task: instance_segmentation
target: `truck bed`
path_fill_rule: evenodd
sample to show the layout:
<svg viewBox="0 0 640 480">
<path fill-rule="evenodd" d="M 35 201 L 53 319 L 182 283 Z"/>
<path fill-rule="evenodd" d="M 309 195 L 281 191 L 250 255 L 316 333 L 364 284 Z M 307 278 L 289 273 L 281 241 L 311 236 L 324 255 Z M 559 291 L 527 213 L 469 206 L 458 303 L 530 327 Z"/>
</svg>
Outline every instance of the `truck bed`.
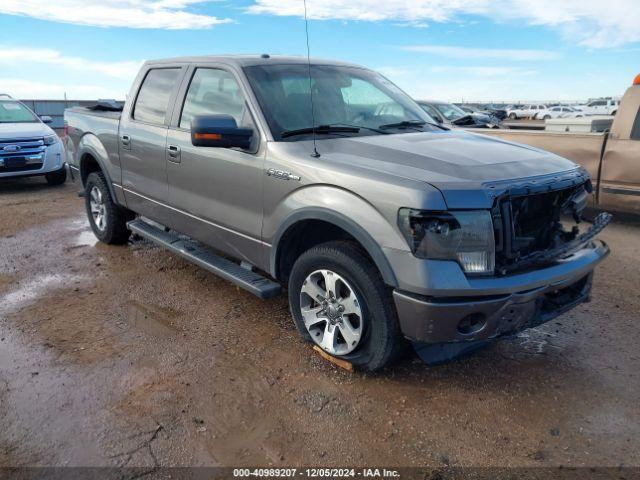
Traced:
<svg viewBox="0 0 640 480">
<path fill-rule="evenodd" d="M 87 115 L 97 117 L 101 117 L 120 121 L 119 120 L 122 112 L 118 111 L 97 110 L 92 108 L 86 107 L 77 106 L 77 107 L 66 108 L 65 112 L 76 113 L 74 114 Z"/>
<path fill-rule="evenodd" d="M 533 146 L 556 154 L 569 159 L 586 168 L 593 179 L 597 179 L 601 153 L 605 137 L 605 133 L 570 133 L 533 130 L 509 130 L 487 129 L 482 131 L 483 135 L 495 136 L 508 141 Z"/>
</svg>

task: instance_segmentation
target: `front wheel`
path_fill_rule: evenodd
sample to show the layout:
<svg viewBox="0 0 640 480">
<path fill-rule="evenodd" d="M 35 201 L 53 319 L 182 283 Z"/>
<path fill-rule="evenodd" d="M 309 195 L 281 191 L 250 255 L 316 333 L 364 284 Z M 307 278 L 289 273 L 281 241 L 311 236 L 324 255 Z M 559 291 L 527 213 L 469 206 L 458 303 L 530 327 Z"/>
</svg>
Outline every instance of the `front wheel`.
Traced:
<svg viewBox="0 0 640 480">
<path fill-rule="evenodd" d="M 67 178 L 67 172 L 65 167 L 57 171 L 52 172 L 45 174 L 45 178 L 48 184 L 54 186 L 60 185 L 64 184 Z"/>
<path fill-rule="evenodd" d="M 516 120 L 517 119 L 517 115 L 514 113 L 510 113 L 509 115 L 509 119 L 514 120 Z"/>
<path fill-rule="evenodd" d="M 317 345 L 330 355 L 349 361 L 355 366 L 371 371 L 379 370 L 391 363 L 402 348 L 403 343 L 390 290 L 384 283 L 376 267 L 354 243 L 342 242 L 331 242 L 314 247 L 300 256 L 293 266 L 289 280 L 289 303 L 297 329 L 304 339 Z"/>
<path fill-rule="evenodd" d="M 86 209 L 90 225 L 94 233 L 99 240 L 108 244 L 123 244 L 127 242 L 131 233 L 126 226 L 127 221 L 133 218 L 131 213 L 114 203 L 107 185 L 107 182 L 102 172 L 93 172 L 88 176 L 85 187 L 85 201 Z"/>
</svg>

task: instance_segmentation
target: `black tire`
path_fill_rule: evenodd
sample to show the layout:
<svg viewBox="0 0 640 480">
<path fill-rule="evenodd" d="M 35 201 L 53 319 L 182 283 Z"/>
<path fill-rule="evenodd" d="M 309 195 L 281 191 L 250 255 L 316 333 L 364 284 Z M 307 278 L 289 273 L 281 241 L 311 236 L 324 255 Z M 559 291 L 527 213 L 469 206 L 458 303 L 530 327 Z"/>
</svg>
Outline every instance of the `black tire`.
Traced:
<svg viewBox="0 0 640 480">
<path fill-rule="evenodd" d="M 133 219 L 133 214 L 129 211 L 115 204 L 108 189 L 106 180 L 102 172 L 92 172 L 87 178 L 85 186 L 85 203 L 87 215 L 92 229 L 97 238 L 102 242 L 108 244 L 126 244 L 131 234 L 126 225 L 129 220 Z M 91 211 L 91 194 L 94 188 L 98 189 L 102 196 L 104 207 L 104 226 L 102 229 L 98 227 Z"/>
<path fill-rule="evenodd" d="M 67 172 L 65 167 L 57 171 L 45 174 L 45 178 L 48 184 L 54 186 L 62 185 L 66 182 L 67 176 Z"/>
<path fill-rule="evenodd" d="M 514 113 L 510 113 L 508 117 L 512 120 L 516 120 L 517 119 L 517 115 Z"/>
<path fill-rule="evenodd" d="M 552 118 L 548 115 L 545 115 L 543 118 L 543 120 L 547 120 Z"/>
<path fill-rule="evenodd" d="M 370 371 L 377 371 L 389 365 L 405 347 L 405 342 L 400 332 L 397 316 L 390 288 L 385 285 L 376 267 L 355 243 L 344 241 L 327 242 L 312 248 L 304 253 L 296 260 L 289 278 L 288 291 L 290 308 L 297 328 L 304 340 L 314 343 L 305 326 L 301 311 L 300 293 L 306 278 L 313 272 L 323 269 L 331 270 L 344 278 L 355 290 L 356 297 L 360 300 L 363 317 L 363 333 L 358 345 L 351 353 L 337 357 L 351 362 L 354 366 Z"/>
</svg>

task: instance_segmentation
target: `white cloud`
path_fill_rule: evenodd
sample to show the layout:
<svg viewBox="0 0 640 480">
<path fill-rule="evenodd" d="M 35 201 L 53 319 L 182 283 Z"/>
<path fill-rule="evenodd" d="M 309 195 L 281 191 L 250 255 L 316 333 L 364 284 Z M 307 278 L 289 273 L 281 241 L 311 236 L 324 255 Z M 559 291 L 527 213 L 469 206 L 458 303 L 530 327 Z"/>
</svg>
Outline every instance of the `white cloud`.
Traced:
<svg viewBox="0 0 640 480">
<path fill-rule="evenodd" d="M 58 66 L 77 71 L 90 72 L 97 73 L 120 79 L 131 80 L 135 77 L 142 63 L 133 61 L 115 62 L 98 62 L 77 57 L 65 56 L 59 52 L 53 49 L 43 48 L 17 48 L 0 45 L 0 66 L 10 66 L 14 68 L 20 68 L 20 65 L 31 65 L 35 64 L 52 65 Z"/>
<path fill-rule="evenodd" d="M 187 11 L 188 7 L 195 4 L 207 3 L 206 0 L 50 0 L 1 0 L 0 5 L 0 13 L 13 15 L 26 16 L 45 20 L 91 26 L 166 29 L 204 29 L 219 24 L 232 22 L 230 19 L 222 19 L 214 16 L 198 14 Z"/>
<path fill-rule="evenodd" d="M 470 48 L 450 46 L 432 45 L 414 45 L 401 47 L 401 49 L 408 51 L 438 55 L 450 58 L 465 59 L 479 59 L 477 58 L 517 61 L 551 60 L 559 57 L 557 52 L 546 50 L 522 49 L 498 49 Z"/>
<path fill-rule="evenodd" d="M 337 19 L 341 20 L 374 21 L 391 20 L 423 25 L 427 22 L 438 22 L 459 21 L 463 15 L 479 15 L 500 22 L 516 21 L 558 29 L 570 40 L 588 47 L 599 48 L 617 46 L 629 43 L 640 42 L 640 10 L 637 0 L 610 0 L 606 2 L 599 0 L 399 0 L 383 2 L 376 0 L 350 0 L 347 5 L 343 0 L 307 0 L 308 18 L 320 20 Z M 285 16 L 300 16 L 304 14 L 303 2 L 299 0 L 256 0 L 247 10 L 252 13 Z"/>
</svg>

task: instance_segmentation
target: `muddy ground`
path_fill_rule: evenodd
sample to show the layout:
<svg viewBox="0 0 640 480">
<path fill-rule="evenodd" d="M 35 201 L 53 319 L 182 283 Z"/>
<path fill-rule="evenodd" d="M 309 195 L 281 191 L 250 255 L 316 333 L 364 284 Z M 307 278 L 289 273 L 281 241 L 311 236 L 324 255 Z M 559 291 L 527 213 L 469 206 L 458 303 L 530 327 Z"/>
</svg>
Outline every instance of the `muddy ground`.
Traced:
<svg viewBox="0 0 640 480">
<path fill-rule="evenodd" d="M 0 183 L 0 466 L 49 465 L 133 466 L 180 465 L 453 466 L 621 466 L 640 465 L 640 358 L 638 326 L 640 319 L 640 226 L 614 223 L 602 236 L 614 250 L 596 276 L 593 301 L 548 324 L 444 366 L 428 368 L 412 355 L 379 376 L 344 372 L 320 359 L 297 337 L 284 297 L 265 302 L 147 242 L 137 241 L 123 248 L 97 244 L 85 220 L 82 201 L 71 184 L 52 189 L 39 179 Z"/>
</svg>

